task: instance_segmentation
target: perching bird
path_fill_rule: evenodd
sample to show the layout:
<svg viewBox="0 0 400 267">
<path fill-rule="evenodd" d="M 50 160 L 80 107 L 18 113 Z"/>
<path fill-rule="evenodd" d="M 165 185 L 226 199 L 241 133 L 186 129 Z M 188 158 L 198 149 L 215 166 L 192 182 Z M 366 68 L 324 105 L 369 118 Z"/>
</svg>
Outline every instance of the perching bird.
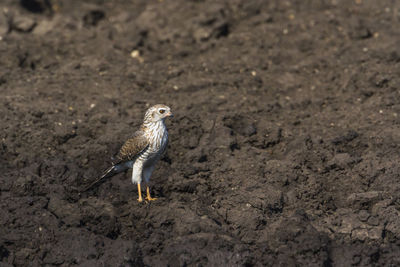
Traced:
<svg viewBox="0 0 400 267">
<path fill-rule="evenodd" d="M 84 191 L 89 189 L 100 181 L 106 178 L 111 177 L 132 167 L 132 182 L 138 184 L 138 201 L 141 202 L 143 201 L 141 193 L 141 184 L 143 180 L 146 184 L 147 195 L 145 199 L 149 201 L 157 199 L 150 196 L 150 190 L 148 184 L 152 173 L 156 164 L 167 147 L 168 139 L 168 133 L 164 122 L 167 117 L 173 116 L 169 107 L 158 103 L 157 105 L 150 107 L 145 114 L 143 123 L 138 131 L 135 132 L 132 137 L 125 142 L 116 156 L 112 166 L 106 170 L 102 176 L 88 187 Z"/>
</svg>

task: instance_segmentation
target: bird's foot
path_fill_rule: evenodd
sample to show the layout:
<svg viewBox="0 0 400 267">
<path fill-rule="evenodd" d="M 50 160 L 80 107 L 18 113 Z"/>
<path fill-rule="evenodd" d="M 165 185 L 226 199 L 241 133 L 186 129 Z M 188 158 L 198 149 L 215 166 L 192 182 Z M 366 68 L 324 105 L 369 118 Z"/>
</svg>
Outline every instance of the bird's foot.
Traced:
<svg viewBox="0 0 400 267">
<path fill-rule="evenodd" d="M 148 186 L 147 187 L 146 189 L 147 195 L 145 199 L 148 201 L 153 201 L 158 199 L 156 198 L 152 198 L 150 194 L 150 190 Z"/>
<path fill-rule="evenodd" d="M 141 197 L 136 200 L 139 202 L 143 202 L 143 199 Z"/>
<path fill-rule="evenodd" d="M 153 201 L 157 200 L 157 198 L 153 198 L 148 196 L 144 199 L 148 201 Z"/>
</svg>

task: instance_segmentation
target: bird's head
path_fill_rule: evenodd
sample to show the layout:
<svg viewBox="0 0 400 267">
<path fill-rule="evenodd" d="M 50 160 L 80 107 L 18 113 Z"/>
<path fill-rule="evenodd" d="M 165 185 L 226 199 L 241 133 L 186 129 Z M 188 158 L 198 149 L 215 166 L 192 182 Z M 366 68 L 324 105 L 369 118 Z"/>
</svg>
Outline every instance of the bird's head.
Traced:
<svg viewBox="0 0 400 267">
<path fill-rule="evenodd" d="M 165 118 L 170 117 L 174 116 L 173 115 L 170 108 L 167 106 L 162 104 L 158 104 L 149 108 L 146 112 L 144 119 L 144 121 L 149 123 L 152 122 L 156 122 L 165 120 Z"/>
</svg>

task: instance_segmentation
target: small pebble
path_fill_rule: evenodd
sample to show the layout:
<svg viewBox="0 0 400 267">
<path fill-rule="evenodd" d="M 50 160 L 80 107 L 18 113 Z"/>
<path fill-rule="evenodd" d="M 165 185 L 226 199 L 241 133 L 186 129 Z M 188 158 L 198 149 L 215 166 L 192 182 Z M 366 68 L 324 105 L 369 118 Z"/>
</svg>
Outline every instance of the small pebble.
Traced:
<svg viewBox="0 0 400 267">
<path fill-rule="evenodd" d="M 133 50 L 130 55 L 131 55 L 131 57 L 136 59 L 141 63 L 145 62 L 143 61 L 145 60 L 141 57 L 140 52 L 139 50 Z"/>
<path fill-rule="evenodd" d="M 133 50 L 131 53 L 131 57 L 133 58 L 137 58 L 140 57 L 140 52 L 137 50 Z"/>
</svg>

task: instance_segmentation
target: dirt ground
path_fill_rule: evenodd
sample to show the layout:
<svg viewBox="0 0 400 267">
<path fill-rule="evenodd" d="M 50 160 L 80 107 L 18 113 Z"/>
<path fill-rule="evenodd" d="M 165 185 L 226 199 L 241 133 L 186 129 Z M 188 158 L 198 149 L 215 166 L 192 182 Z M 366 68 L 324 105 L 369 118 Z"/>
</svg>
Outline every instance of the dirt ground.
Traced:
<svg viewBox="0 0 400 267">
<path fill-rule="evenodd" d="M 400 130 L 400 2 L 389 0 L 299 0 L 295 1 L 201 0 L 93 0 L 79 1 L 57 0 L 3 0 L 0 4 L 0 138 L 0 266 L 338 266 L 400 266 Z M 167 154 L 160 162 L 152 178 L 152 191 L 160 199 L 151 203 L 138 203 L 136 187 L 130 182 L 130 172 L 117 175 L 90 191 L 79 192 L 110 165 L 110 158 L 141 123 L 146 107 L 162 102 L 172 107 L 175 117 L 167 122 L 170 138 Z"/>
</svg>

